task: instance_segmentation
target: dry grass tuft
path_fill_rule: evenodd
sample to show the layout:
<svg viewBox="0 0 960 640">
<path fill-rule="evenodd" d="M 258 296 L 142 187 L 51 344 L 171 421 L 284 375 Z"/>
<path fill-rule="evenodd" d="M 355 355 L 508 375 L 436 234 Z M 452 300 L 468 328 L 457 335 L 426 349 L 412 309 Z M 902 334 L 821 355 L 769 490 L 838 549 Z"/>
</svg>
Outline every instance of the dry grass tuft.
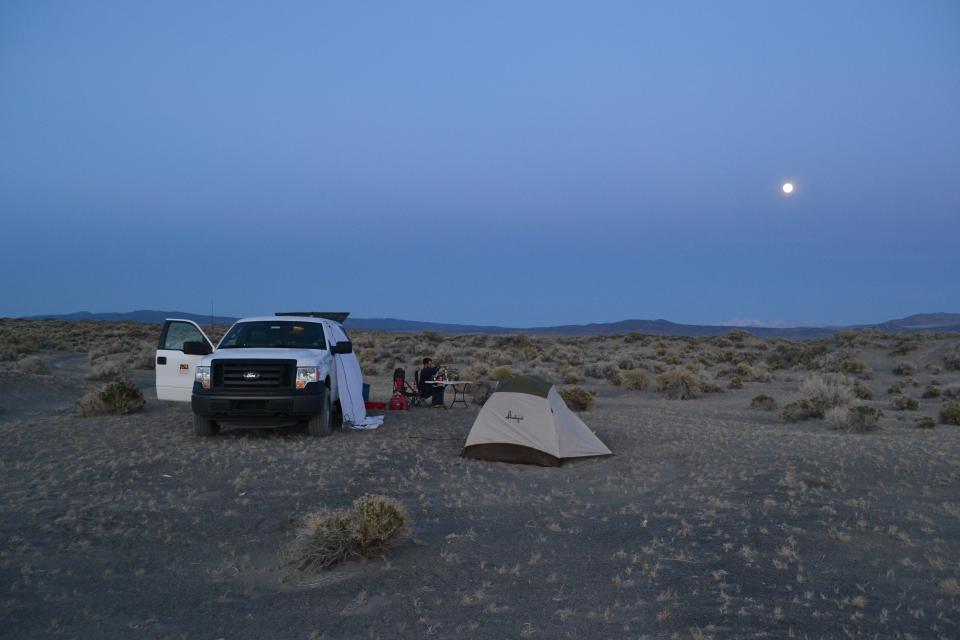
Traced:
<svg viewBox="0 0 960 640">
<path fill-rule="evenodd" d="M 307 514 L 290 543 L 281 553 L 281 566 L 307 574 L 315 573 L 351 559 L 367 558 L 383 552 L 409 533 L 410 518 L 402 504 L 391 498 L 380 495 L 365 495 L 354 501 L 352 511 L 343 510 Z"/>
</svg>

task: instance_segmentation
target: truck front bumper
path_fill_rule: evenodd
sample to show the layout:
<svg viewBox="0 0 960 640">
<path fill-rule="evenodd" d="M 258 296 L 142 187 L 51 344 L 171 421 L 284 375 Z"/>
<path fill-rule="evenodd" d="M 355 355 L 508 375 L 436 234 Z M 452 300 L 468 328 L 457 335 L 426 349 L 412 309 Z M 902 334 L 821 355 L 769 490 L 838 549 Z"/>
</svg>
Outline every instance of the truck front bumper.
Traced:
<svg viewBox="0 0 960 640">
<path fill-rule="evenodd" d="M 321 412 L 324 395 L 320 393 L 298 392 L 257 395 L 210 392 L 199 392 L 195 389 L 191 399 L 191 407 L 194 413 L 214 420 L 232 423 L 264 426 L 305 420 Z"/>
</svg>

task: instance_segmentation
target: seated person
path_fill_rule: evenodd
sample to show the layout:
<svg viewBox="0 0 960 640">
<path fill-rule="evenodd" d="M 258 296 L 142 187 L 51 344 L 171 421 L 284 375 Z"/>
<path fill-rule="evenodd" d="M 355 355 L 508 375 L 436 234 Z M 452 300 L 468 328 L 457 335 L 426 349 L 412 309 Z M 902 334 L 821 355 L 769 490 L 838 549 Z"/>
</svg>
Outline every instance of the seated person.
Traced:
<svg viewBox="0 0 960 640">
<path fill-rule="evenodd" d="M 417 381 L 419 391 L 422 398 L 432 397 L 431 406 L 438 406 L 444 404 L 444 393 L 445 387 L 442 385 L 436 385 L 428 384 L 428 381 L 433 380 L 439 371 L 439 367 L 434 366 L 431 358 L 428 357 L 423 359 L 422 363 L 423 367 L 420 371 L 419 378 Z"/>
</svg>

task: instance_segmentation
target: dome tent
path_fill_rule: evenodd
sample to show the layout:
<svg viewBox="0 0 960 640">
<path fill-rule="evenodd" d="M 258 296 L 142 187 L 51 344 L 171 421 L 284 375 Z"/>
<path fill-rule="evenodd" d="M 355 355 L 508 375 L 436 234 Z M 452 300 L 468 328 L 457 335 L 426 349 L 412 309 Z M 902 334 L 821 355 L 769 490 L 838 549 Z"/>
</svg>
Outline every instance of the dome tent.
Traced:
<svg viewBox="0 0 960 640">
<path fill-rule="evenodd" d="M 568 407 L 553 385 L 536 376 L 518 376 L 501 383 L 481 409 L 467 438 L 462 455 L 469 458 L 557 467 L 566 458 L 608 455 L 613 454 Z"/>
</svg>

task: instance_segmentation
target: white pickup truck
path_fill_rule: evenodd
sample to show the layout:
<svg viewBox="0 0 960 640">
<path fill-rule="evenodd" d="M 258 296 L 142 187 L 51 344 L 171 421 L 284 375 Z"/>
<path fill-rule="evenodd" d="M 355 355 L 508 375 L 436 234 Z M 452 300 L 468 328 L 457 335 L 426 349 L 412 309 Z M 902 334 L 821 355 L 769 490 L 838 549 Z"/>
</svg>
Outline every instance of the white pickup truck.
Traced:
<svg viewBox="0 0 960 640">
<path fill-rule="evenodd" d="M 298 314 L 279 313 L 274 316 L 244 318 L 234 324 L 215 347 L 199 326 L 190 320 L 168 319 L 163 325 L 156 355 L 156 389 L 158 399 L 192 403 L 195 434 L 208 437 L 216 435 L 222 426 L 256 427 L 285 425 L 306 422 L 308 433 L 313 436 L 326 436 L 343 421 L 338 384 L 336 354 L 352 353 L 352 345 L 342 325 L 347 313 L 303 312 Z"/>
</svg>

